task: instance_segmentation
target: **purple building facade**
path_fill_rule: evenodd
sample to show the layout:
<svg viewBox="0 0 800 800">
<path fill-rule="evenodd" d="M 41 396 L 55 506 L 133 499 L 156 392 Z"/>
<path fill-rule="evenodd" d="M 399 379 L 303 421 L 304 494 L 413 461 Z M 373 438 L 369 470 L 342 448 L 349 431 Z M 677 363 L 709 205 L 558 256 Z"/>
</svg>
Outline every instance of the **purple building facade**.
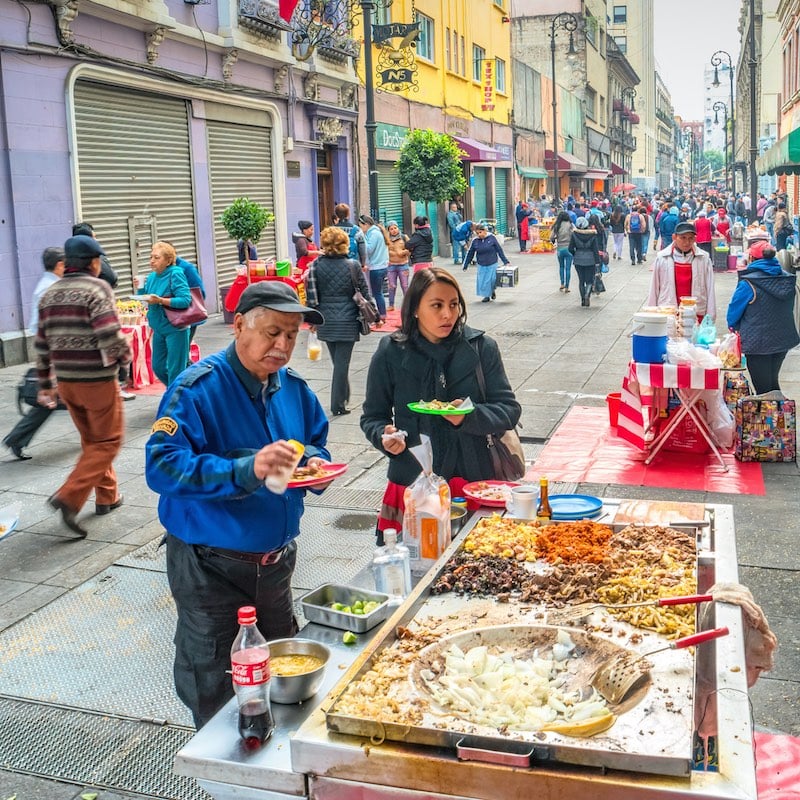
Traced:
<svg viewBox="0 0 800 800">
<path fill-rule="evenodd" d="M 79 2 L 74 0 L 29 4 L 0 0 L 0 366 L 28 360 L 31 337 L 27 332 L 32 292 L 42 272 L 41 253 L 45 247 L 63 244 L 76 221 L 89 221 L 119 276 L 118 295 L 131 294 L 137 274 L 148 274 L 150 246 L 158 239 L 171 240 L 181 256 L 197 263 L 207 289 L 209 309 L 217 311 L 238 267 L 237 249 L 218 220 L 222 211 L 235 197 L 246 196 L 273 211 L 276 218 L 258 243 L 259 258 L 294 258 L 290 237 L 300 218 L 314 220 L 317 232 L 330 222 L 334 202 L 352 202 L 359 194 L 354 156 L 357 152 L 357 86 L 352 64 L 352 47 L 318 47 L 312 57 L 300 63 L 291 54 L 291 33 L 270 0 L 213 0 L 205 5 L 177 0 Z"/>
</svg>

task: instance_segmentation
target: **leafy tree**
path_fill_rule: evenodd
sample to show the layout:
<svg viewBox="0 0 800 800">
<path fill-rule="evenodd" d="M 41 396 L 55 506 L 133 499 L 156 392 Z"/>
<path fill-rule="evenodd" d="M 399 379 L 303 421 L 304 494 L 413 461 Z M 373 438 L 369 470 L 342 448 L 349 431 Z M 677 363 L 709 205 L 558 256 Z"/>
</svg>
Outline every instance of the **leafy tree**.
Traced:
<svg viewBox="0 0 800 800">
<path fill-rule="evenodd" d="M 433 132 L 429 129 L 414 129 L 408 136 L 402 147 L 396 167 L 398 171 L 400 187 L 413 201 L 436 202 L 444 202 L 456 195 L 464 193 L 467 186 L 461 161 L 461 152 L 455 141 L 447 134 Z"/>
<path fill-rule="evenodd" d="M 715 174 L 724 168 L 724 155 L 720 151 L 711 149 L 703 152 L 702 157 L 702 162 L 701 171 L 706 172 L 709 165 Z"/>
<path fill-rule="evenodd" d="M 265 227 L 274 220 L 274 215 L 264 207 L 246 197 L 239 197 L 234 200 L 223 212 L 220 218 L 221 222 L 231 239 L 250 241 L 257 244 Z"/>
</svg>

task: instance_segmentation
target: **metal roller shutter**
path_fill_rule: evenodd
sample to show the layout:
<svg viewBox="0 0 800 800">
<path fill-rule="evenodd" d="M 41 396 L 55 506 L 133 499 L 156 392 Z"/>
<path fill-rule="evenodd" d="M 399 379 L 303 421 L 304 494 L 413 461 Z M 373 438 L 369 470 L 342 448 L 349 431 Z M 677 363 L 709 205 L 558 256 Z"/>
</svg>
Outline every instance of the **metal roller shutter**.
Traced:
<svg viewBox="0 0 800 800">
<path fill-rule="evenodd" d="M 487 212 L 487 175 L 488 169 L 481 167 L 474 167 L 474 206 L 472 219 L 475 221 L 490 218 Z"/>
<path fill-rule="evenodd" d="M 237 198 L 245 196 L 274 212 L 273 168 L 272 159 L 272 132 L 270 128 L 252 126 L 209 120 L 207 126 L 209 167 L 214 228 L 217 282 L 222 292 L 233 283 L 238 265 L 237 247 L 236 242 L 230 239 L 220 221 L 221 214 L 230 203 Z M 276 234 L 274 224 L 269 224 L 257 244 L 259 258 L 268 259 L 276 256 Z"/>
<path fill-rule="evenodd" d="M 93 225 L 97 236 L 119 276 L 118 293 L 132 293 L 133 271 L 148 274 L 150 249 L 153 236 L 171 241 L 182 256 L 196 262 L 196 242 L 187 110 L 186 101 L 109 85 L 80 80 L 75 85 L 74 98 L 81 218 Z"/>
<path fill-rule="evenodd" d="M 508 235 L 508 206 L 507 191 L 508 177 L 509 169 L 495 169 L 495 207 L 496 231 L 504 235 Z"/>
<path fill-rule="evenodd" d="M 403 213 L 403 201 L 402 192 L 399 185 L 399 176 L 392 162 L 380 162 L 377 164 L 379 209 L 380 222 L 385 225 L 390 220 L 397 221 L 401 231 L 406 231 Z"/>
</svg>

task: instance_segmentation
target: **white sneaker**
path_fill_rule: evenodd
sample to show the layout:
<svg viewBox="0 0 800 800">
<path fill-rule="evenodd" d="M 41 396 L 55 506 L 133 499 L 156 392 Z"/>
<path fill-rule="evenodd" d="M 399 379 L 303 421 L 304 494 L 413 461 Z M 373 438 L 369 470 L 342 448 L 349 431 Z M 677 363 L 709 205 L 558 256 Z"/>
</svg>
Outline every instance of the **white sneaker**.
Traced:
<svg viewBox="0 0 800 800">
<path fill-rule="evenodd" d="M 130 392 L 120 389 L 120 396 L 123 401 L 128 401 L 136 399 L 136 395 Z"/>
</svg>

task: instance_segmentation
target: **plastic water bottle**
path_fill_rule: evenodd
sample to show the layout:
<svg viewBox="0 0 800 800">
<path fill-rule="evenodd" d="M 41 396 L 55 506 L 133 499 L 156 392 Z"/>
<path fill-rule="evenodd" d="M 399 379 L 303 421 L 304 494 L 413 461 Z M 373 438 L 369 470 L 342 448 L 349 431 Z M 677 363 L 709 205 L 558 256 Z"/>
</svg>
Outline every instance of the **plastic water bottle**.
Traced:
<svg viewBox="0 0 800 800">
<path fill-rule="evenodd" d="M 238 609 L 238 620 L 240 629 L 231 648 L 232 679 L 234 691 L 237 697 L 239 710 L 239 733 L 248 749 L 255 749 L 268 740 L 272 734 L 275 726 L 271 710 L 269 694 L 270 678 L 270 653 L 268 643 L 256 626 L 256 609 L 252 606 L 245 606 Z"/>
<path fill-rule="evenodd" d="M 390 595 L 389 605 L 399 605 L 411 590 L 410 554 L 408 548 L 397 541 L 398 532 L 394 529 L 387 529 L 384 533 L 384 539 L 385 545 L 376 549 L 372 563 L 373 572 L 377 591 Z"/>
</svg>

